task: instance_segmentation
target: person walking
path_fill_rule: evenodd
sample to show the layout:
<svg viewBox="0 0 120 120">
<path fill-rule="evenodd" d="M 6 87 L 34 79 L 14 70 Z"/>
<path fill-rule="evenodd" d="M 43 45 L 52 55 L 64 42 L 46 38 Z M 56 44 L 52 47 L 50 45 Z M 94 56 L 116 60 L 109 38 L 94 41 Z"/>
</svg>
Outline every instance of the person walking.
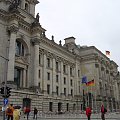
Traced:
<svg viewBox="0 0 120 120">
<path fill-rule="evenodd" d="M 92 108 L 88 107 L 86 109 L 86 115 L 88 119 L 89 120 L 90 120 L 91 115 L 92 111 L 91 113 L 91 109 Z"/>
<path fill-rule="evenodd" d="M 36 120 L 37 120 L 37 116 L 38 111 L 36 107 L 34 107 L 34 115 L 33 119 L 35 119 L 36 117 Z"/>
<path fill-rule="evenodd" d="M 19 109 L 16 105 L 16 107 L 14 107 L 13 116 L 13 120 L 20 120 L 20 107 Z"/>
<path fill-rule="evenodd" d="M 102 104 L 101 109 L 101 119 L 104 120 L 105 120 L 105 114 L 107 111 L 107 110 Z"/>
<path fill-rule="evenodd" d="M 7 111 L 6 109 L 7 120 L 11 120 L 9 119 L 13 120 L 13 110 L 14 112 L 13 104 L 10 104 L 7 109 Z"/>
<path fill-rule="evenodd" d="M 26 107 L 25 112 L 25 113 L 27 116 L 27 120 L 28 120 L 30 111 L 30 107 Z"/>
</svg>

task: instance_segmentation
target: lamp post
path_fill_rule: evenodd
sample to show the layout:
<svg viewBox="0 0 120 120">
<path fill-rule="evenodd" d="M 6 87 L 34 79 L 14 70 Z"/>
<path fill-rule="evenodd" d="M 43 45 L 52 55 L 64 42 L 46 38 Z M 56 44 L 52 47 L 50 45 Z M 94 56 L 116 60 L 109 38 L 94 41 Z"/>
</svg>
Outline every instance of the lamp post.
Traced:
<svg viewBox="0 0 120 120">
<path fill-rule="evenodd" d="M 7 98 L 6 100 L 7 93 L 7 89 L 6 91 L 7 85 L 7 79 L 8 65 L 8 61 L 9 61 L 8 57 L 9 51 L 9 47 L 7 47 L 6 50 L 6 57 L 5 57 L 1 55 L 0 56 L 4 61 L 5 59 L 5 64 L 4 69 L 5 67 L 4 71 L 5 75 L 4 73 L 4 83 L 3 81 L 4 85 L 3 83 L 4 87 L 4 93 L 3 104 L 4 108 L 3 113 L 3 120 L 7 119 L 4 117 L 6 116 L 5 113 L 5 108 L 7 104 L 5 101 L 5 100 L 9 101 L 8 100 Z M 6 104 L 5 105 L 5 103 L 6 103 Z"/>
<path fill-rule="evenodd" d="M 86 108 L 85 104 L 86 104 L 85 100 L 84 89 L 83 90 L 83 108 L 84 112 Z"/>
</svg>

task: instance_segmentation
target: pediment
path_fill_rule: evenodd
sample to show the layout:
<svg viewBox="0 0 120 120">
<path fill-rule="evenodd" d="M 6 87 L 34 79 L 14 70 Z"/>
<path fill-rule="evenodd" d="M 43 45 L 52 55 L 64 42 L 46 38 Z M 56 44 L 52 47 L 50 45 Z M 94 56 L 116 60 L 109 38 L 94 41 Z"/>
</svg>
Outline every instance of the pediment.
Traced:
<svg viewBox="0 0 120 120">
<path fill-rule="evenodd" d="M 27 59 L 24 57 L 20 57 L 22 56 L 18 57 L 15 57 L 15 61 L 22 64 L 28 64 Z"/>
</svg>

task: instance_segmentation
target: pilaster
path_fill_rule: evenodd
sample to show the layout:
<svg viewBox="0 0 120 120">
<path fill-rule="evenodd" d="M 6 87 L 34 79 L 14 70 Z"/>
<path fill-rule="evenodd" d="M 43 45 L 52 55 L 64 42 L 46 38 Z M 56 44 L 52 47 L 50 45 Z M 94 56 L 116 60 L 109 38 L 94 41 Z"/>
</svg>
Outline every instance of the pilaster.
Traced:
<svg viewBox="0 0 120 120">
<path fill-rule="evenodd" d="M 23 71 L 23 77 L 24 75 L 23 82 L 23 88 L 27 87 L 26 82 L 27 78 L 26 74 L 27 76 L 27 70 L 25 68 Z"/>
<path fill-rule="evenodd" d="M 15 48 L 16 36 L 18 29 L 18 27 L 17 27 L 13 25 L 14 26 L 10 26 L 9 28 L 10 34 L 10 38 L 9 51 L 9 57 L 8 55 L 9 59 L 8 66 L 8 70 L 7 81 L 14 81 L 14 69 L 15 55 Z"/>
<path fill-rule="evenodd" d="M 79 85 L 81 89 L 81 84 L 79 84 L 78 73 L 78 65 L 76 61 L 75 66 L 75 81 L 73 81 L 74 89 L 74 95 L 79 95 Z M 80 73 L 79 72 L 79 74 L 80 74 Z"/>
<path fill-rule="evenodd" d="M 60 81 L 60 92 L 62 96 L 64 92 L 63 85 L 63 61 L 61 61 L 61 68 Z"/>
<path fill-rule="evenodd" d="M 68 95 L 71 95 L 70 82 L 70 65 L 68 63 L 68 74 L 67 83 Z"/>
<path fill-rule="evenodd" d="M 56 76 L 55 65 L 56 61 L 55 63 L 55 58 L 53 58 L 53 66 L 52 75 L 53 73 L 52 80 L 52 89 L 53 87 L 52 92 L 54 96 L 56 93 L 56 83 L 55 85 L 56 81 Z"/>
<path fill-rule="evenodd" d="M 43 89 L 42 89 L 45 94 L 47 91 L 47 84 L 46 86 L 47 81 L 46 70 L 46 63 L 47 65 L 46 60 L 46 54 L 44 54 L 43 59 L 44 63 L 43 61 L 43 72 L 42 85 Z"/>
<path fill-rule="evenodd" d="M 32 40 L 34 40 L 34 86 L 38 86 L 38 76 L 39 72 L 38 74 L 39 68 L 39 48 L 40 40 L 36 38 Z"/>
</svg>

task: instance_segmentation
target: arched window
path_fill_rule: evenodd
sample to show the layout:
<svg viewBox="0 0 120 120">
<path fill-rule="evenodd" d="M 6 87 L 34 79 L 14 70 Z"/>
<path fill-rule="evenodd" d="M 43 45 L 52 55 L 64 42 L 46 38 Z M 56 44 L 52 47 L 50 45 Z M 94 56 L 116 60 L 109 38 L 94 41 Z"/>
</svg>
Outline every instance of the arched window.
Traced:
<svg viewBox="0 0 120 120">
<path fill-rule="evenodd" d="M 15 54 L 20 56 L 24 56 L 24 48 L 23 44 L 19 41 L 16 41 L 16 53 Z"/>
</svg>

